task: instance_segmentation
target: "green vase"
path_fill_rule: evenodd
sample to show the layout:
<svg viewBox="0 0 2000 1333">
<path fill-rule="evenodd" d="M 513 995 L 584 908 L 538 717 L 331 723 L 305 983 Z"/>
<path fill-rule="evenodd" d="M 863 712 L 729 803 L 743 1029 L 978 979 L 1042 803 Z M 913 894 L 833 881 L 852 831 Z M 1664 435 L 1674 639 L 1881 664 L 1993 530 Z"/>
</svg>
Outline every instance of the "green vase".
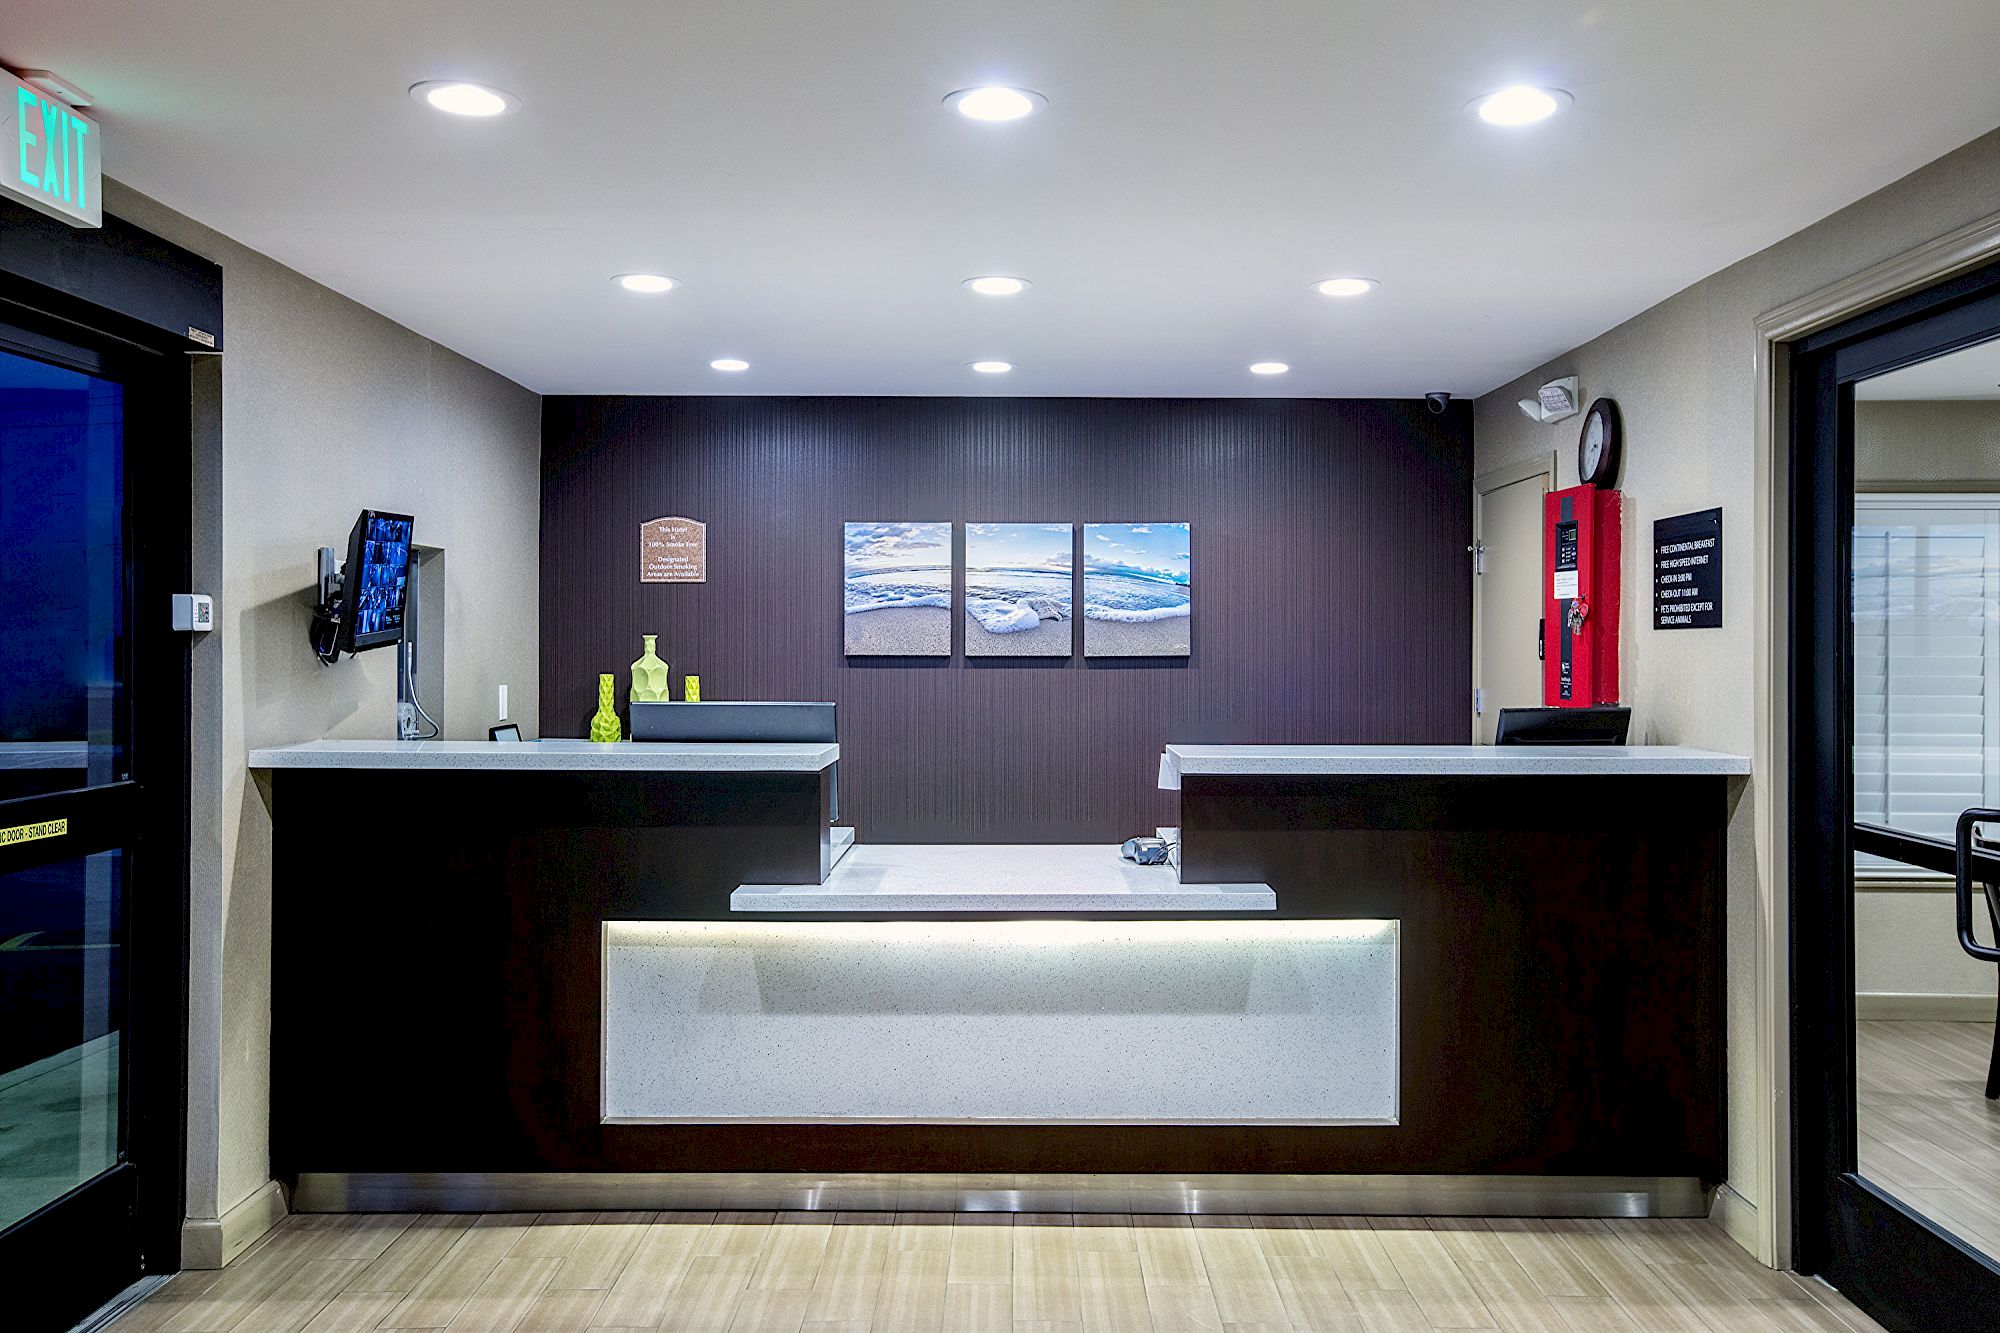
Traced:
<svg viewBox="0 0 2000 1333">
<path fill-rule="evenodd" d="M 670 700 L 670 666 L 655 654 L 656 635 L 643 635 L 644 654 L 631 665 L 631 682 L 630 699 L 634 702 L 655 702 Z"/>
<path fill-rule="evenodd" d="M 609 673 L 598 676 L 598 709 L 590 723 L 589 740 L 595 742 L 618 742 L 622 740 L 622 726 L 614 707 L 615 677 Z"/>
</svg>

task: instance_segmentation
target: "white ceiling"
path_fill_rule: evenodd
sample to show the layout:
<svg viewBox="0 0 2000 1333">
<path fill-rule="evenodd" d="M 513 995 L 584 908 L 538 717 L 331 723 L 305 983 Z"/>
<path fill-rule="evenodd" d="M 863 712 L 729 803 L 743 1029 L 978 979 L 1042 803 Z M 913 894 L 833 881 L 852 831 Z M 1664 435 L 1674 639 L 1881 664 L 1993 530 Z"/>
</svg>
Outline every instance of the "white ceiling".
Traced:
<svg viewBox="0 0 2000 1333">
<path fill-rule="evenodd" d="M 1475 0 L 1101 0 L 970 5 L 942 0 L 422 0 L 9 0 L 0 64 L 54 68 L 98 95 L 109 174 L 538 391 L 1329 396 L 1483 392 L 2000 124 L 2000 5 L 1988 0 L 1632 0 L 1592 4 Z M 1572 90 L 1574 109 L 1541 127 L 1503 132 L 1463 114 L 1473 96 L 1518 80 Z M 440 76 L 484 80 L 523 98 L 519 114 L 483 122 L 448 118 L 410 100 L 408 85 Z M 939 108 L 951 89 L 990 81 L 1045 92 L 1047 111 L 1011 126 L 975 125 Z M 984 272 L 1023 274 L 1036 286 L 1011 302 L 971 296 L 958 282 Z M 647 268 L 682 279 L 681 291 L 639 298 L 610 286 L 611 274 Z M 1381 291 L 1343 302 L 1309 293 L 1309 281 L 1337 273 L 1379 278 Z M 1019 363 L 1010 377 L 974 376 L 964 363 L 989 356 Z M 705 363 L 729 354 L 753 361 L 749 374 L 724 378 Z M 1261 358 L 1292 362 L 1291 375 L 1252 378 L 1243 366 Z"/>
<path fill-rule="evenodd" d="M 1860 382 L 1854 387 L 1857 400 L 1876 401 L 2000 399 L 2000 338 Z"/>
</svg>

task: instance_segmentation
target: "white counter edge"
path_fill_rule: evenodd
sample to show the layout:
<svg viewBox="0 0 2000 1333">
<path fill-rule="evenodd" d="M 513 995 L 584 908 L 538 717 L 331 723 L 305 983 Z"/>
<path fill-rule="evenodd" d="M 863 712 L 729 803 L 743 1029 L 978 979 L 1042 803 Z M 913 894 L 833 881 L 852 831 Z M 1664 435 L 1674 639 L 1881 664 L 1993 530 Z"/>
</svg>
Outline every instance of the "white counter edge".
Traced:
<svg viewBox="0 0 2000 1333">
<path fill-rule="evenodd" d="M 1103 891 L 1052 889 L 994 889 L 961 891 L 855 892 L 819 885 L 739 885 L 730 895 L 730 912 L 737 914 L 780 913 L 832 913 L 894 916 L 915 913 L 991 914 L 1274 912 L 1277 906 L 1274 891 L 1263 883 L 1181 884 L 1167 881 L 1153 890 Z"/>
<path fill-rule="evenodd" d="M 839 760 L 839 746 L 833 743 L 594 743 L 570 738 L 519 742 L 326 740 L 251 750 L 247 761 L 251 769 L 504 771 L 509 772 L 622 771 L 645 772 L 816 772 Z"/>
<path fill-rule="evenodd" d="M 1225 775 L 1288 776 L 1330 775 L 1353 776 L 1642 776 L 1655 775 L 1746 776 L 1752 771 L 1749 757 L 1680 746 L 1352 746 L 1168 745 L 1165 750 L 1170 777 Z"/>
</svg>

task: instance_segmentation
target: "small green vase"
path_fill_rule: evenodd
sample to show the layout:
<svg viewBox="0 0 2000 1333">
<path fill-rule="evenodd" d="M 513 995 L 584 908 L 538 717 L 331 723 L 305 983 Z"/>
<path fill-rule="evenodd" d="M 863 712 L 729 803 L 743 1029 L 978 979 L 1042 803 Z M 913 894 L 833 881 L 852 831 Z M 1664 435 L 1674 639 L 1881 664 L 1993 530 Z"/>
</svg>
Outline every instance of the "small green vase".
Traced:
<svg viewBox="0 0 2000 1333">
<path fill-rule="evenodd" d="M 595 742 L 618 742 L 622 740 L 622 726 L 614 707 L 615 677 L 609 673 L 598 676 L 598 709 L 590 723 L 589 740 Z"/>
<path fill-rule="evenodd" d="M 670 666 L 655 654 L 656 635 L 643 635 L 644 654 L 631 665 L 631 683 L 630 698 L 633 702 L 653 702 L 670 700 Z"/>
</svg>

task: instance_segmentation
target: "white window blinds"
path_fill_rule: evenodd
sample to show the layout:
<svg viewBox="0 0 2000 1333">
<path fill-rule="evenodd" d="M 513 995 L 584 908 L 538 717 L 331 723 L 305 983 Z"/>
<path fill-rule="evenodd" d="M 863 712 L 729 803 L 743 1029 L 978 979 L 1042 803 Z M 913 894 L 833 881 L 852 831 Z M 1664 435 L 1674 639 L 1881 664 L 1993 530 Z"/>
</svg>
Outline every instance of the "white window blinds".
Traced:
<svg viewBox="0 0 2000 1333">
<path fill-rule="evenodd" d="M 1949 841 L 1959 813 L 1970 806 L 2000 804 L 2000 496 L 1857 496 L 1854 536 L 1855 738 L 1855 820 Z M 1895 863 L 1860 856 L 1858 866 L 1873 873 L 1895 872 Z"/>
</svg>

